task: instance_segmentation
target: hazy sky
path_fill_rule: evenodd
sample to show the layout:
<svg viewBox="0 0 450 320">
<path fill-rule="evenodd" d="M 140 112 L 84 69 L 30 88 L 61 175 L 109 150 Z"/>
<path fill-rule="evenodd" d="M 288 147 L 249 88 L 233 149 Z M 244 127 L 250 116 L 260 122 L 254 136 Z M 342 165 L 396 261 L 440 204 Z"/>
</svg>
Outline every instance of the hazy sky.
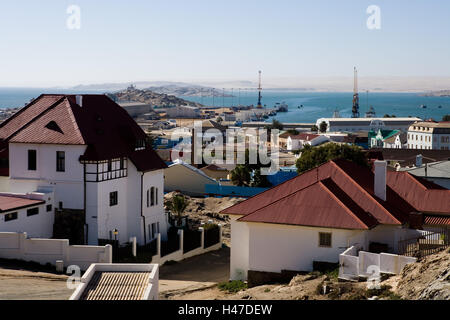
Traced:
<svg viewBox="0 0 450 320">
<path fill-rule="evenodd" d="M 0 1 L 0 86 L 52 86 L 110 82 L 141 81 L 150 80 L 195 81 L 220 79 L 255 80 L 259 69 L 263 70 L 265 79 L 352 76 L 353 66 L 359 67 L 361 77 L 397 76 L 401 77 L 424 76 L 450 77 L 450 1 L 446 0 L 342 0 L 278 1 L 250 0 L 113 0 L 30 0 Z M 378 5 L 381 10 L 381 30 L 369 30 L 365 24 L 369 15 L 365 12 L 369 5 Z M 81 10 L 81 30 L 69 30 L 65 24 L 69 16 L 66 11 L 69 5 L 78 5 Z"/>
</svg>

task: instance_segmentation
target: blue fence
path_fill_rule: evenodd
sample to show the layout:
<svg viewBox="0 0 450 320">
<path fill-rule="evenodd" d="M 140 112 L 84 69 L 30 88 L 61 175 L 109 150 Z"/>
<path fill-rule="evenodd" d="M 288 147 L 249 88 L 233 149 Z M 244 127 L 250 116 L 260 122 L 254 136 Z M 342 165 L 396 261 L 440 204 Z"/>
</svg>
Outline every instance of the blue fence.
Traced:
<svg viewBox="0 0 450 320">
<path fill-rule="evenodd" d="M 251 197 L 260 193 L 267 190 L 268 188 L 247 187 L 231 186 L 215 185 L 209 184 L 205 184 L 205 194 L 215 196 L 238 197 Z"/>
</svg>

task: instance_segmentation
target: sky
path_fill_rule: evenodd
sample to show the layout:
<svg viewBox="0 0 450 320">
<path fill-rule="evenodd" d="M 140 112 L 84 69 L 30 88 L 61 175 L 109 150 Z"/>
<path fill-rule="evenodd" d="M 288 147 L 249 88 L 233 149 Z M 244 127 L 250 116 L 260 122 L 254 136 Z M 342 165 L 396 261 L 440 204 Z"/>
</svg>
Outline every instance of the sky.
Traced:
<svg viewBox="0 0 450 320">
<path fill-rule="evenodd" d="M 257 71 L 262 69 L 265 81 L 276 84 L 295 83 L 295 79 L 329 79 L 353 76 L 353 67 L 357 66 L 361 77 L 421 78 L 450 77 L 450 1 L 446 0 L 316 0 L 312 1 L 294 0 L 225 0 L 69 0 L 0 1 L 0 87 L 21 87 L 68 86 L 82 84 L 139 81 L 182 81 L 191 82 L 237 80 L 257 81 Z M 370 30 L 366 25 L 370 15 L 366 11 L 371 4 L 380 7 L 380 29 Z M 68 29 L 67 20 L 72 16 L 66 12 L 71 4 L 80 7 L 80 29 Z"/>
</svg>

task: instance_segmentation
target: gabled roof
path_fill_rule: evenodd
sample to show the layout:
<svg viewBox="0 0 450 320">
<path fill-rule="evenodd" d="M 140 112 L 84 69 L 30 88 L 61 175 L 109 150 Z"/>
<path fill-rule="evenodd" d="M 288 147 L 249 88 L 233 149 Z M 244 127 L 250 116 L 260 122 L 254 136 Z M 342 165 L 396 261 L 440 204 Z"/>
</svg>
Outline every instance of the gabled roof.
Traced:
<svg viewBox="0 0 450 320">
<path fill-rule="evenodd" d="M 391 173 L 388 171 L 388 184 L 386 190 L 386 202 L 374 195 L 374 174 L 371 169 L 359 166 L 352 162 L 343 159 L 328 162 L 251 198 L 221 211 L 225 214 L 244 215 L 238 221 L 299 225 L 353 229 L 369 229 L 379 224 L 394 225 L 401 225 L 409 221 L 409 213 L 419 211 L 421 206 L 417 203 L 427 201 L 426 199 L 411 201 L 416 193 L 412 192 L 406 197 L 408 184 L 403 181 L 391 186 Z M 450 197 L 448 193 L 434 194 L 433 201 L 438 201 L 449 204 Z M 445 209 L 441 204 L 434 209 L 441 210 L 450 210 L 450 205 Z"/>
<path fill-rule="evenodd" d="M 52 95 L 44 94 L 39 97 L 0 125 L 0 139 L 14 143 L 59 144 L 72 145 L 87 145 L 85 152 L 80 158 L 81 161 L 99 161 L 122 157 L 128 157 L 135 164 L 139 171 L 147 171 L 166 168 L 165 164 L 149 146 L 142 149 L 136 148 L 137 144 L 146 140 L 146 134 L 128 114 L 125 110 L 105 95 L 82 95 L 81 106 L 77 104 L 76 95 Z"/>
</svg>

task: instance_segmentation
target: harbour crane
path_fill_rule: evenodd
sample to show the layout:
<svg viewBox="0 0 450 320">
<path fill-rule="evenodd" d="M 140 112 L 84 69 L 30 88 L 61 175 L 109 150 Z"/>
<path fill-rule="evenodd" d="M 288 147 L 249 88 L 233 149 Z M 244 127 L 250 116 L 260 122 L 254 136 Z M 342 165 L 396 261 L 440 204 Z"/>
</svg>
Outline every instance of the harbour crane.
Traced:
<svg viewBox="0 0 450 320">
<path fill-rule="evenodd" d="M 261 109 L 262 108 L 261 99 L 262 98 L 261 94 L 262 90 L 261 81 L 261 71 L 259 71 L 259 78 L 258 95 L 258 99 L 257 108 Z"/>
<path fill-rule="evenodd" d="M 355 66 L 354 68 L 354 86 L 353 99 L 352 114 L 352 118 L 358 118 L 360 117 L 359 108 L 359 100 L 358 87 L 357 70 Z"/>
</svg>

